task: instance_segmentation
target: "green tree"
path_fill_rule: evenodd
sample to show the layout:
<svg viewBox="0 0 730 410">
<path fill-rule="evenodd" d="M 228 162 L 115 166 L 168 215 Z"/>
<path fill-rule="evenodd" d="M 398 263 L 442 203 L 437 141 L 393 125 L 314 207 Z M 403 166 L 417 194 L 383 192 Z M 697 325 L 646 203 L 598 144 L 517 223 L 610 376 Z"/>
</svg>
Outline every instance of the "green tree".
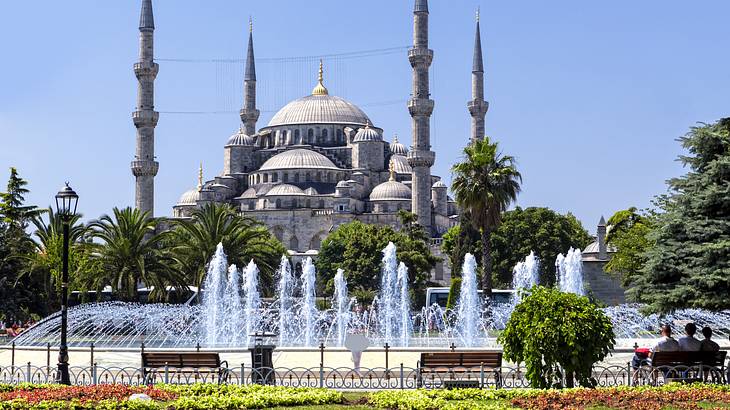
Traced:
<svg viewBox="0 0 730 410">
<path fill-rule="evenodd" d="M 552 284 L 555 280 L 555 270 L 554 261 L 558 253 L 565 253 L 570 247 L 583 248 L 590 243 L 591 237 L 578 220 L 570 213 L 563 215 L 544 207 L 530 207 L 523 209 L 518 207 L 503 213 L 501 224 L 493 233 L 490 240 L 493 264 L 492 274 L 495 285 L 502 287 L 510 287 L 512 280 L 512 268 L 533 250 L 542 262 L 542 274 L 541 283 Z M 457 272 L 461 266 L 453 264 L 453 255 L 457 254 L 462 258 L 467 251 L 480 258 L 481 246 L 478 232 L 472 231 L 468 240 L 462 240 L 462 243 L 469 243 L 469 247 L 457 252 L 455 248 L 459 237 L 463 236 L 459 225 L 451 228 L 444 237 L 443 248 L 444 252 L 452 256 L 452 267 L 457 266 Z"/>
<path fill-rule="evenodd" d="M 261 286 L 269 295 L 273 289 L 273 275 L 279 264 L 281 256 L 286 253 L 285 247 L 258 222 L 251 218 L 242 216 L 230 205 L 220 204 L 207 204 L 193 212 L 192 219 L 175 221 L 175 228 L 171 233 L 169 243 L 180 270 L 185 274 L 189 282 L 200 288 L 204 282 L 209 262 L 215 252 L 217 245 L 222 242 L 229 263 L 243 268 L 253 259 L 261 272 Z"/>
<path fill-rule="evenodd" d="M 605 271 L 619 277 L 623 285 L 628 287 L 635 280 L 646 264 L 646 253 L 652 244 L 649 239 L 649 234 L 651 230 L 653 215 L 643 215 L 634 207 L 624 210 L 618 211 L 607 221 L 608 229 L 606 243 L 617 249 L 605 267 Z"/>
<path fill-rule="evenodd" d="M 460 296 L 460 291 L 462 280 L 459 276 L 451 280 L 447 301 L 446 308 L 451 309 L 455 308 L 459 300 Z"/>
<path fill-rule="evenodd" d="M 331 294 L 334 286 L 333 279 L 338 268 L 344 269 L 350 290 L 377 290 L 380 284 L 382 252 L 389 242 L 393 242 L 397 247 L 397 259 L 408 266 L 411 288 L 416 296 L 415 302 L 422 303 L 422 295 L 430 272 L 438 261 L 431 253 L 427 244 L 420 240 L 414 240 L 406 233 L 396 231 L 388 226 L 366 224 L 359 221 L 354 221 L 340 226 L 323 240 L 317 260 L 317 266 L 325 293 Z"/>
<path fill-rule="evenodd" d="M 491 233 L 500 225 L 501 215 L 516 198 L 520 191 L 521 175 L 516 169 L 514 157 L 501 154 L 498 150 L 498 144 L 486 137 L 471 144 L 464 149 L 465 160 L 452 168 L 454 175 L 452 186 L 456 200 L 462 210 L 470 214 L 475 226 L 479 228 L 481 233 L 482 253 L 482 264 L 484 272 L 492 272 L 492 258 L 490 244 Z M 492 276 L 485 273 L 482 277 L 482 287 L 485 297 L 491 297 L 492 283 Z"/>
<path fill-rule="evenodd" d="M 656 199 L 656 204 L 662 212 L 657 217 L 649 238 L 653 244 L 646 253 L 646 264 L 631 290 L 631 294 L 647 304 L 650 311 L 665 312 L 678 308 L 692 307 L 719 310 L 730 308 L 730 202 L 730 118 L 724 118 L 713 124 L 704 124 L 694 127 L 679 140 L 688 153 L 678 158 L 689 170 L 685 175 L 668 180 L 669 193 Z"/>
<path fill-rule="evenodd" d="M 556 282 L 555 259 L 559 253 L 565 254 L 569 248 L 583 248 L 591 242 L 592 238 L 575 216 L 569 213 L 563 215 L 544 207 L 531 207 L 523 209 L 518 206 L 514 209 L 503 213 L 501 225 L 493 233 L 491 239 L 492 256 L 494 260 L 493 276 L 500 286 L 511 286 L 514 266 L 533 250 L 541 263 L 541 274 L 540 283 L 549 286 Z"/>
<path fill-rule="evenodd" d="M 30 316 L 43 315 L 49 313 L 43 284 L 34 277 L 24 276 L 20 273 L 25 271 L 28 258 L 33 254 L 33 243 L 26 230 L 33 218 L 38 216 L 42 211 L 36 207 L 25 204 L 25 195 L 30 191 L 26 188 L 29 183 L 20 177 L 15 168 L 10 168 L 10 174 L 5 192 L 0 192 L 0 310 L 10 318 L 25 319 Z"/>
<path fill-rule="evenodd" d="M 581 386 L 592 387 L 597 383 L 592 375 L 593 365 L 602 360 L 609 354 L 615 343 L 613 330 L 611 321 L 599 308 L 591 303 L 588 298 L 569 293 L 562 293 L 555 289 L 538 286 L 532 289 L 530 294 L 517 305 L 498 341 L 503 345 L 505 359 L 517 363 L 524 362 L 527 369 L 526 376 L 533 388 L 563 387 L 562 379 L 567 387 L 573 387 L 573 379 L 577 380 Z"/>
<path fill-rule="evenodd" d="M 462 212 L 460 216 L 460 223 L 450 228 L 443 236 L 442 249 L 449 258 L 449 262 L 452 269 L 452 277 L 460 275 L 465 255 L 470 252 L 478 261 L 482 261 L 482 253 L 481 236 L 479 230 L 474 227 L 468 212 Z M 480 271 L 482 266 L 479 266 Z"/>
<path fill-rule="evenodd" d="M 149 213 L 127 207 L 123 209 L 113 208 L 113 216 L 105 215 L 89 224 L 93 237 L 98 241 L 89 245 L 93 250 L 92 255 L 100 269 L 98 274 L 86 278 L 85 288 L 99 290 L 106 285 L 110 285 L 113 291 L 121 300 L 140 301 L 136 286 L 142 281 L 147 287 L 154 287 L 154 291 L 150 294 L 150 299 L 161 300 L 167 296 L 166 287 L 171 286 L 181 289 L 185 286 L 184 278 L 173 269 L 174 261 L 170 255 L 162 246 L 167 233 L 156 233 L 159 220 L 149 217 Z"/>
</svg>

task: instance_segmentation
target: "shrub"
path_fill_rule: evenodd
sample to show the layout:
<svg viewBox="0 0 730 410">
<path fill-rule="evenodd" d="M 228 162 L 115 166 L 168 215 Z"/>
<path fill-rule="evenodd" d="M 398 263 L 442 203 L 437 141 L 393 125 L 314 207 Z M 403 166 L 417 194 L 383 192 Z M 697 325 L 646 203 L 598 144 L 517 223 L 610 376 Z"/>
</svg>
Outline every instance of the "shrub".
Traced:
<svg viewBox="0 0 730 410">
<path fill-rule="evenodd" d="M 503 345 L 505 358 L 516 363 L 524 362 L 527 369 L 526 376 L 532 386 L 537 388 L 562 387 L 563 378 L 568 387 L 572 387 L 574 377 L 581 386 L 592 387 L 596 385 L 596 380 L 591 376 L 593 365 L 607 356 L 615 343 L 612 324 L 609 318 L 585 297 L 543 287 L 534 287 L 530 295 L 525 298 L 516 307 L 504 331 L 499 337 L 499 342 Z"/>
<path fill-rule="evenodd" d="M 454 309 L 459 300 L 460 294 L 461 283 L 462 279 L 457 277 L 452 279 L 448 295 L 447 303 L 446 308 L 450 309 Z"/>
</svg>

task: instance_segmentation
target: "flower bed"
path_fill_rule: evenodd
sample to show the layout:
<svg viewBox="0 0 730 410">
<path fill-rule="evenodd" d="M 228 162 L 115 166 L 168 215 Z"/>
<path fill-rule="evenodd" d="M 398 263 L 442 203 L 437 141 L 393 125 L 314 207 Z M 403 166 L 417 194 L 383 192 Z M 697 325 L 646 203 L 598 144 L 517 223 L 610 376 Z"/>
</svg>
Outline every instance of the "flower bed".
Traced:
<svg viewBox="0 0 730 410">
<path fill-rule="evenodd" d="M 182 386 L 164 385 L 154 387 L 142 386 L 107 385 L 84 386 L 36 385 L 0 386 L 0 410 L 79 410 L 94 409 L 117 410 L 184 410 L 264 408 L 278 406 L 316 405 L 341 403 L 344 399 L 341 393 L 325 389 L 276 387 L 272 386 L 244 386 L 199 384 Z M 145 394 L 153 400 L 127 400 L 132 394 Z"/>
<path fill-rule="evenodd" d="M 629 387 L 586 389 L 546 390 L 478 390 L 474 389 L 450 390 L 383 391 L 372 394 L 369 399 L 370 404 L 383 409 L 416 410 L 473 409 L 517 409 L 540 410 L 582 409 L 594 407 L 621 410 L 627 409 L 648 410 L 675 409 L 730 408 L 730 386 L 697 385 L 696 386 L 674 384 L 660 387 Z"/>
</svg>

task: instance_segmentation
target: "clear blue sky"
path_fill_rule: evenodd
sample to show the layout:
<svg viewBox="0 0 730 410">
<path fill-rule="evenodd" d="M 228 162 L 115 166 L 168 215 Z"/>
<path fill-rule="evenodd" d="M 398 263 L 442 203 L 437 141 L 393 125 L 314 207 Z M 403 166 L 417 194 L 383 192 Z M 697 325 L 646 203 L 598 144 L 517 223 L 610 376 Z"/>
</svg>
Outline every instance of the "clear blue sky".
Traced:
<svg viewBox="0 0 730 410">
<path fill-rule="evenodd" d="M 582 1 L 461 1 L 431 0 L 431 47 L 435 51 L 433 93 L 436 105 L 431 138 L 437 157 L 434 173 L 450 179 L 449 171 L 469 137 L 469 117 L 465 106 L 469 96 L 475 8 L 481 6 L 488 102 L 487 132 L 501 143 L 504 152 L 516 156 L 525 180 L 519 206 L 545 206 L 577 215 L 592 233 L 599 217 L 630 206 L 647 207 L 653 195 L 665 192 L 664 180 L 683 171 L 674 158 L 682 151 L 674 140 L 698 121 L 711 122 L 727 114 L 730 91 L 730 57 L 724 45 L 730 37 L 730 1 L 714 0 L 692 2 L 676 0 L 590 2 Z M 134 188 L 129 163 L 133 157 L 135 132 L 130 115 L 135 107 L 136 83 L 131 67 L 137 57 L 139 0 L 96 0 L 54 1 L 5 1 L 0 18 L 3 63 L 0 67 L 0 167 L 4 184 L 9 166 L 15 166 L 30 183 L 29 202 L 47 206 L 65 179 L 81 194 L 80 209 L 89 219 L 133 203 Z M 240 59 L 244 57 L 248 15 L 254 15 L 256 56 L 260 58 L 307 56 L 403 46 L 411 44 L 412 0 L 335 1 L 154 0 L 157 58 Z M 181 193 L 195 185 L 198 162 L 203 161 L 208 179 L 222 170 L 223 144 L 240 123 L 237 114 L 168 115 L 163 112 L 235 110 L 241 100 L 235 66 L 161 61 L 156 91 L 156 109 L 161 112 L 156 151 L 161 168 L 156 181 L 156 214 L 166 216 Z M 410 140 L 410 119 L 404 103 L 410 92 L 410 69 L 404 52 L 382 56 L 329 62 L 329 91 L 362 105 L 375 124 L 384 129 L 388 140 L 396 132 L 404 143 Z M 258 126 L 265 126 L 276 107 L 288 99 L 307 94 L 315 82 L 316 62 L 276 67 L 270 62 L 257 65 L 264 109 Z M 299 79 L 282 91 L 275 81 L 294 72 Z"/>
</svg>

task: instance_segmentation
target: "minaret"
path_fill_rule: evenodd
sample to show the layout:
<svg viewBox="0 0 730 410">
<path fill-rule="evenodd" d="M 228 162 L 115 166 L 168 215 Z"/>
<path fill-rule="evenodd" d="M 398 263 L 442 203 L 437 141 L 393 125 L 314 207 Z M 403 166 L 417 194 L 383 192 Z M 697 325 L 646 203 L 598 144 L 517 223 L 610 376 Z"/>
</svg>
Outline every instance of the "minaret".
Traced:
<svg viewBox="0 0 730 410">
<path fill-rule="evenodd" d="M 256 132 L 256 123 L 261 112 L 256 107 L 256 80 L 255 63 L 252 32 L 253 30 L 252 20 L 249 18 L 249 33 L 245 72 L 244 79 L 244 98 L 243 107 L 240 112 L 240 116 L 244 126 L 245 134 L 252 137 Z"/>
<path fill-rule="evenodd" d="M 132 115 L 134 124 L 137 129 L 136 138 L 136 151 L 135 158 L 131 165 L 132 172 L 136 179 L 135 202 L 135 207 L 143 212 L 149 212 L 149 217 L 153 216 L 154 210 L 154 178 L 158 171 L 159 163 L 155 161 L 154 148 L 154 132 L 160 114 L 154 110 L 154 81 L 158 73 L 159 65 L 154 62 L 153 45 L 154 23 L 152 5 L 151 0 L 142 0 L 142 4 L 139 29 L 140 33 L 140 46 L 139 61 L 134 64 L 134 71 L 138 81 L 138 91 L 136 111 Z"/>
<path fill-rule="evenodd" d="M 428 0 L 416 0 L 414 10 L 414 46 L 408 52 L 409 61 L 413 69 L 412 97 L 408 102 L 408 107 L 412 120 L 412 147 L 407 156 L 408 162 L 412 168 L 412 212 L 417 215 L 418 223 L 431 235 L 431 167 L 435 161 L 435 153 L 431 151 L 430 136 L 430 117 L 433 111 L 434 101 L 430 99 L 429 84 L 429 70 L 433 57 L 433 51 L 428 48 Z"/>
<path fill-rule="evenodd" d="M 485 135 L 485 116 L 488 110 L 489 103 L 484 100 L 484 73 L 482 51 L 481 43 L 479 10 L 477 10 L 476 19 L 476 33 L 473 56 L 472 81 L 472 98 L 467 105 L 472 118 L 471 125 L 471 142 L 483 139 Z"/>
<path fill-rule="evenodd" d="M 607 232 L 605 219 L 602 215 L 597 228 L 597 232 L 598 252 L 598 260 L 604 260 L 608 259 L 607 253 L 606 236 Z"/>
</svg>

